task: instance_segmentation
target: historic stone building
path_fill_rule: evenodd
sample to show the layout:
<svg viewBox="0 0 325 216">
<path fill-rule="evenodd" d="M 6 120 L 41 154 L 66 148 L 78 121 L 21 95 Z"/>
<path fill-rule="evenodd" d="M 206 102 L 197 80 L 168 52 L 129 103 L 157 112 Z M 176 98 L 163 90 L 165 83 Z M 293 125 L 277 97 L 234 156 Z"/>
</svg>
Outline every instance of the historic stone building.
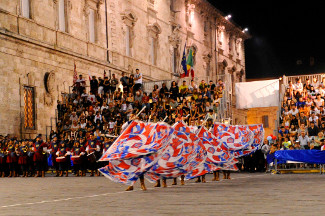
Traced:
<svg viewBox="0 0 325 216">
<path fill-rule="evenodd" d="M 244 40 L 249 37 L 242 29 L 229 20 L 220 12 L 205 0 L 23 0 L 1 0 L 0 9 L 0 134 L 12 134 L 24 137 L 33 137 L 38 133 L 46 134 L 55 124 L 55 117 L 56 101 L 61 98 L 61 93 L 68 93 L 73 82 L 74 64 L 78 74 L 103 76 L 104 70 L 113 72 L 119 77 L 123 71 L 127 73 L 133 73 L 136 68 L 140 69 L 146 81 L 173 80 L 180 79 L 174 75 L 180 72 L 180 63 L 185 43 L 187 52 L 191 46 L 194 51 L 195 80 L 215 80 L 220 77 L 226 82 L 230 97 L 233 97 L 232 91 L 233 83 L 245 80 L 245 63 Z M 228 109 L 228 116 L 232 118 L 234 123 L 245 123 L 245 113 L 234 109 L 230 99 L 227 103 Z"/>
</svg>

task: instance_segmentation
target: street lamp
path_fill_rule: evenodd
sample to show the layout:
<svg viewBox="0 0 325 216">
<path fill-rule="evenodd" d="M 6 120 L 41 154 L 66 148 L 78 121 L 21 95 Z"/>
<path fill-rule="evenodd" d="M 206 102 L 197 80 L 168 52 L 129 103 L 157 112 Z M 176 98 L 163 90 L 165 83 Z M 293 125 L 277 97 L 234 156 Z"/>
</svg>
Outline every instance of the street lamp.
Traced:
<svg viewBox="0 0 325 216">
<path fill-rule="evenodd" d="M 245 28 L 242 32 L 244 33 L 248 31 L 248 28 Z"/>
<path fill-rule="evenodd" d="M 230 14 L 226 16 L 225 19 L 228 20 L 232 17 Z"/>
</svg>

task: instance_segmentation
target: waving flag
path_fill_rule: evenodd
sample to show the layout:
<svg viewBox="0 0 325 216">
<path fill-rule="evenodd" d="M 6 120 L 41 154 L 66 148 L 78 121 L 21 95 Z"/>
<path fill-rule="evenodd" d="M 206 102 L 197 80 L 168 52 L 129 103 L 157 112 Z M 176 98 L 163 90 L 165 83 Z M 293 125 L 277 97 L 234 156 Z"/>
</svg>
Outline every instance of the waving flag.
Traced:
<svg viewBox="0 0 325 216">
<path fill-rule="evenodd" d="M 187 70 L 187 64 L 185 52 L 186 46 L 186 41 L 185 43 L 183 53 L 181 64 L 183 70 L 180 76 L 181 78 L 188 77 L 189 75 L 188 71 Z"/>
<path fill-rule="evenodd" d="M 127 127 L 106 152 L 102 156 L 99 161 L 106 161 L 118 159 L 125 159 L 136 158 L 140 156 L 152 154 L 157 153 L 163 149 L 167 144 L 173 131 L 171 127 L 165 123 L 148 123 L 133 121 Z"/>
<path fill-rule="evenodd" d="M 170 141 L 170 145 L 166 149 L 158 160 L 156 164 L 149 170 L 146 176 L 147 179 L 153 181 L 159 179 L 160 177 L 169 178 L 174 178 L 185 174 L 185 179 L 190 179 L 204 174 L 208 172 L 204 168 L 204 162 L 206 158 L 206 152 L 203 145 L 201 141 L 195 134 L 191 133 L 189 128 L 182 122 L 177 122 L 173 127 L 175 130 Z"/>
<path fill-rule="evenodd" d="M 148 171 L 157 161 L 167 147 L 173 130 L 170 126 L 164 123 L 154 124 L 156 123 L 148 123 L 132 121 L 112 145 L 103 155 L 100 159 L 100 161 L 110 161 L 109 165 L 98 170 L 105 176 L 115 182 L 123 183 L 129 185 L 133 185 L 139 177 Z"/>
<path fill-rule="evenodd" d="M 254 135 L 253 133 L 248 127 L 239 125 L 214 124 L 213 133 L 220 141 L 226 143 L 229 148 L 230 151 L 234 151 L 241 150 L 247 148 L 253 143 L 254 139 Z"/>
<path fill-rule="evenodd" d="M 249 145 L 244 148 L 240 149 L 236 149 L 232 152 L 234 157 L 237 158 L 248 155 L 258 150 L 263 142 L 264 138 L 264 129 L 262 124 L 248 125 L 234 125 L 218 124 L 214 124 L 214 134 L 223 133 L 224 131 L 228 131 L 233 132 L 237 130 L 235 129 L 246 130 L 250 130 L 253 134 L 253 138 L 249 138 L 252 139 L 252 140 Z"/>
<path fill-rule="evenodd" d="M 209 132 L 206 128 L 202 127 L 201 127 L 197 133 L 197 135 L 202 141 L 207 153 L 207 158 L 205 162 L 205 166 L 206 170 L 211 171 L 215 171 L 221 168 L 228 162 L 233 161 L 232 154 L 230 154 L 227 146 L 222 143 L 218 142 L 211 132 Z"/>
</svg>

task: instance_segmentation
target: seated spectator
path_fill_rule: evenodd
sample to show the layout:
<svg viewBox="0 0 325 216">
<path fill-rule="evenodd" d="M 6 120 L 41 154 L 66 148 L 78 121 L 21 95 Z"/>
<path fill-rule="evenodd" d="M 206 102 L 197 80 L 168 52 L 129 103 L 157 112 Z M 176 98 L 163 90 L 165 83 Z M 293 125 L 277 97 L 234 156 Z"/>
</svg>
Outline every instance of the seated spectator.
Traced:
<svg viewBox="0 0 325 216">
<path fill-rule="evenodd" d="M 315 124 L 315 122 L 311 121 L 310 123 L 310 127 L 308 127 L 308 136 L 311 137 L 317 136 L 318 132 L 319 132 L 318 128 Z"/>
<path fill-rule="evenodd" d="M 299 135 L 298 139 L 301 149 L 309 149 L 309 138 L 306 134 L 305 131 L 302 131 L 300 137 Z"/>
<path fill-rule="evenodd" d="M 186 86 L 186 81 L 184 80 L 182 85 L 179 87 L 180 95 L 182 98 L 186 97 L 189 92 L 189 89 L 187 85 Z"/>
<path fill-rule="evenodd" d="M 311 112 L 311 116 L 309 118 L 309 122 L 314 122 L 317 127 L 318 125 L 318 116 L 314 113 L 316 112 Z"/>
<path fill-rule="evenodd" d="M 321 148 L 322 142 L 323 144 L 325 137 L 324 139 L 324 135 L 323 132 L 319 132 L 317 136 L 315 137 L 314 138 L 314 142 L 313 149 L 318 150 L 322 149 Z"/>
<path fill-rule="evenodd" d="M 143 97 L 140 91 L 136 91 L 136 94 L 134 98 L 134 101 L 139 101 L 137 102 L 142 103 L 142 97 Z"/>
<path fill-rule="evenodd" d="M 285 137 L 289 137 L 289 130 L 287 129 L 283 126 L 282 125 L 278 133 L 278 139 L 280 143 L 282 143 Z"/>
</svg>

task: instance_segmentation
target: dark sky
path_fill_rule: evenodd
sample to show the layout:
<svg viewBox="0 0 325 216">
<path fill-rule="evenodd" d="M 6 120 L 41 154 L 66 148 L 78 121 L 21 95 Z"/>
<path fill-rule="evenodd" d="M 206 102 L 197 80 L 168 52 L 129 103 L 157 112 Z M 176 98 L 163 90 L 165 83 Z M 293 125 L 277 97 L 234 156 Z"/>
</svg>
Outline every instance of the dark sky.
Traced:
<svg viewBox="0 0 325 216">
<path fill-rule="evenodd" d="M 208 0 L 212 4 L 226 15 L 231 13 L 233 21 L 243 28 L 248 27 L 252 38 L 245 42 L 246 54 L 246 68 L 247 78 L 274 77 L 285 75 L 320 73 L 325 72 L 325 33 L 320 32 L 325 28 L 324 8 L 319 0 L 300 1 L 274 0 L 251 0 L 247 1 L 239 0 Z M 310 57 L 314 57 L 314 66 L 310 65 Z M 301 64 L 297 64 L 297 60 L 301 60 Z"/>
</svg>

